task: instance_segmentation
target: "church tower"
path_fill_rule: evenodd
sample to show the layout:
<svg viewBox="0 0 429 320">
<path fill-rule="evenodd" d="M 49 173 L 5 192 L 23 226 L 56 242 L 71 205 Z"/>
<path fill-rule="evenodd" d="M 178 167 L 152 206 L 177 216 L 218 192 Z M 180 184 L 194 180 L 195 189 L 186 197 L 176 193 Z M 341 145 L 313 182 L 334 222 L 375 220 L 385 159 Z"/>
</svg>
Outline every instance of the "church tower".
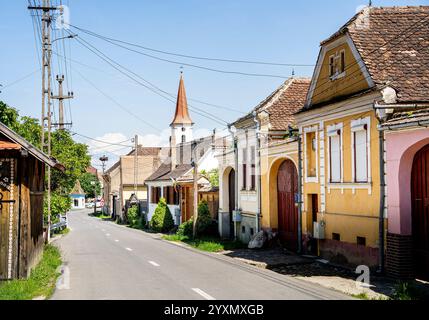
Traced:
<svg viewBox="0 0 429 320">
<path fill-rule="evenodd" d="M 170 125 L 171 129 L 170 145 L 171 151 L 171 155 L 172 169 L 176 168 L 177 160 L 177 144 L 184 143 L 192 141 L 193 137 L 192 129 L 193 123 L 190 117 L 188 109 L 185 87 L 183 78 L 183 74 L 181 74 L 177 98 L 176 107 L 174 118 Z"/>
</svg>

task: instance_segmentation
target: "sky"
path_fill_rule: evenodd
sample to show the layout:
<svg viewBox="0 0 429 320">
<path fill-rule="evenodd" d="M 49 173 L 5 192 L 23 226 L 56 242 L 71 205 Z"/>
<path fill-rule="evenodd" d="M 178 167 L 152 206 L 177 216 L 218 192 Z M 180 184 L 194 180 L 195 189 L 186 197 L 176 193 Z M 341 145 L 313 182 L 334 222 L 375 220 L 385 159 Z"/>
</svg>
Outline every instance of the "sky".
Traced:
<svg viewBox="0 0 429 320">
<path fill-rule="evenodd" d="M 74 97 L 66 107 L 66 122 L 72 122 L 76 140 L 89 144 L 95 167 L 100 168 L 99 156 L 108 155 L 110 166 L 122 154 L 129 152 L 132 137 L 139 134 L 139 142 L 146 146 L 167 145 L 169 135 L 169 126 L 174 114 L 175 105 L 144 87 L 145 80 L 176 96 L 181 70 L 183 74 L 188 98 L 216 105 L 216 107 L 189 100 L 191 107 L 208 112 L 211 118 L 216 117 L 217 121 L 200 115 L 201 111 L 191 110 L 191 117 L 195 123 L 194 136 L 199 137 L 209 134 L 214 128 L 221 128 L 249 111 L 294 73 L 296 77 L 311 77 L 319 50 L 319 43 L 335 32 L 364 5 L 369 3 L 364 0 L 304 0 L 300 1 L 278 0 L 152 0 L 125 0 L 121 1 L 101 0 L 62 0 L 69 9 L 71 25 L 105 36 L 149 48 L 191 56 L 238 60 L 260 61 L 287 65 L 259 65 L 200 60 L 168 55 L 135 47 L 131 49 L 174 62 L 162 61 L 116 46 L 71 27 L 70 32 L 77 34 L 77 38 L 56 41 L 52 50 L 66 56 L 66 60 L 53 55 L 53 74 L 66 74 L 65 92 L 73 91 Z M 33 22 L 25 0 L 1 1 L 0 22 L 1 51 L 0 57 L 0 99 L 19 110 L 20 114 L 40 118 L 41 102 L 40 46 L 36 46 Z M 86 41 L 109 58 L 131 71 L 138 83 L 119 72 L 82 45 Z M 373 6 L 429 5 L 429 0 L 372 0 Z M 215 72 L 185 64 L 231 72 L 265 75 L 259 76 Z M 119 144 L 108 145 L 88 138 Z M 62 37 L 59 30 L 53 37 Z M 55 104 L 55 118 L 59 112 Z M 60 0 L 52 0 L 59 4 Z"/>
</svg>

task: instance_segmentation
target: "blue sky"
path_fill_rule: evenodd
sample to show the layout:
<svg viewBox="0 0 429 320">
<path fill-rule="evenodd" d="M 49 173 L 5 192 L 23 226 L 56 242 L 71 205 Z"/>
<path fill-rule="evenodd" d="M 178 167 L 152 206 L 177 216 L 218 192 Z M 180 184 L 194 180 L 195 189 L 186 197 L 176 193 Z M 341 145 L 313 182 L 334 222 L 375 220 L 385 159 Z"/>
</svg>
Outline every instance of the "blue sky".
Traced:
<svg viewBox="0 0 429 320">
<path fill-rule="evenodd" d="M 129 0 L 120 1 L 92 0 L 63 0 L 70 7 L 71 24 L 111 37 L 153 48 L 190 55 L 218 58 L 255 60 L 293 64 L 315 64 L 320 41 L 328 37 L 354 15 L 356 8 L 368 2 L 363 0 L 309 0 L 297 1 L 275 0 L 254 1 L 246 0 L 167 0 L 163 1 Z M 82 65 L 72 62 L 71 75 L 67 88 L 74 91 L 75 98 L 71 103 L 73 131 L 91 137 L 118 143 L 138 133 L 145 145 L 164 143 L 168 140 L 168 126 L 174 113 L 174 105 L 128 79 L 109 66 L 74 40 L 67 40 L 71 45 L 71 56 L 67 50 L 67 57 L 86 65 Z M 31 17 L 27 8 L 27 0 L 3 1 L 0 16 L 0 29 L 2 48 L 0 52 L 0 83 L 5 87 L 0 94 L 0 99 L 19 109 L 22 115 L 40 117 L 41 102 L 40 73 L 36 73 L 13 85 L 8 85 L 39 68 Z M 258 77 L 216 73 L 184 66 L 183 70 L 188 97 L 239 110 L 233 112 L 196 103 L 192 104 L 213 114 L 227 122 L 231 122 L 243 112 L 247 112 L 283 82 L 282 78 Z M 89 41 L 111 58 L 168 92 L 177 93 L 180 65 L 161 62 L 111 45 L 77 31 L 80 38 Z M 160 57 L 224 70 L 290 76 L 292 72 L 292 67 L 236 64 L 193 60 L 156 54 Z M 220 124 L 190 112 L 200 134 L 207 132 Z M 407 5 L 429 5 L 429 0 L 402 1 L 396 0 L 373 0 L 373 6 Z M 128 149 L 120 150 L 116 147 L 105 149 L 103 145 L 91 142 L 92 151 L 95 155 L 107 151 L 112 158 Z M 140 120 L 126 112 L 91 86 L 80 74 L 95 84 L 101 90 L 137 116 Z M 312 76 L 313 67 L 295 67 L 295 76 Z M 58 63 L 54 61 L 54 73 L 58 73 Z M 83 137 L 76 137 L 81 141 L 88 142 Z M 66 120 L 70 120 L 68 108 Z"/>
</svg>

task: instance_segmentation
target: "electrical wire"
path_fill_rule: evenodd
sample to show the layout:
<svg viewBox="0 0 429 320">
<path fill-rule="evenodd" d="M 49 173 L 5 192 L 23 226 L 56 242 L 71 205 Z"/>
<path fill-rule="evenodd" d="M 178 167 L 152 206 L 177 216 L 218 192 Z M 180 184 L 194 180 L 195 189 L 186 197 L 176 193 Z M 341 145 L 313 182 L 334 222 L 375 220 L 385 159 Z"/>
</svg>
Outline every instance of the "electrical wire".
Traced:
<svg viewBox="0 0 429 320">
<path fill-rule="evenodd" d="M 91 32 L 81 31 L 94 37 L 101 39 L 109 43 L 127 50 L 147 57 L 157 60 L 165 62 L 182 66 L 186 66 L 203 70 L 208 71 L 225 74 L 233 74 L 242 76 L 263 77 L 279 78 L 283 79 L 287 79 L 290 77 L 279 75 L 265 74 L 249 73 L 237 71 L 222 70 L 204 66 L 192 64 L 184 62 L 166 59 L 136 50 L 122 45 L 108 39 L 100 35 Z"/>
</svg>

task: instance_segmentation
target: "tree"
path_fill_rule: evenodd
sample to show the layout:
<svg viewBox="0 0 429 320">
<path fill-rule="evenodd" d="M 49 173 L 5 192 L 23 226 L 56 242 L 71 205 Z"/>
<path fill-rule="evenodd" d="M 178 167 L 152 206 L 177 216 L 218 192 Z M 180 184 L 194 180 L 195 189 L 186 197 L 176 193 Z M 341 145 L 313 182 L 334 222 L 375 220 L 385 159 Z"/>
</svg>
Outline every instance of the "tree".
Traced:
<svg viewBox="0 0 429 320">
<path fill-rule="evenodd" d="M 13 130 L 17 129 L 19 125 L 19 115 L 17 110 L 9 106 L 5 103 L 2 101 L 0 101 L 0 122 L 1 122 Z"/>
<path fill-rule="evenodd" d="M 88 153 L 88 146 L 84 144 L 78 143 L 73 140 L 71 134 L 65 130 L 58 130 L 52 133 L 52 156 L 65 166 L 66 171 L 64 173 L 57 170 L 52 170 L 52 183 L 51 185 L 53 190 L 57 190 L 66 194 L 70 192 L 78 179 L 85 173 L 87 168 L 90 164 L 90 156 Z"/>
<path fill-rule="evenodd" d="M 97 195 L 101 195 L 101 186 L 100 182 L 96 176 L 90 173 L 86 172 L 79 177 L 79 179 L 81 186 L 85 193 L 88 198 L 93 198 L 95 197 L 94 192 L 94 187 L 96 190 Z M 90 183 L 95 182 L 95 187 Z"/>
<path fill-rule="evenodd" d="M 54 223 L 58 221 L 59 217 L 60 214 L 64 214 L 71 209 L 71 199 L 69 195 L 62 195 L 58 193 L 54 192 L 51 195 L 51 221 Z M 46 198 L 45 197 L 44 206 L 44 217 L 46 223 L 47 221 L 48 211 Z"/>
<path fill-rule="evenodd" d="M 202 176 L 206 178 L 210 183 L 212 187 L 218 187 L 219 185 L 219 173 L 218 169 L 214 169 L 208 172 L 204 170 L 203 170 L 200 172 Z"/>
</svg>

